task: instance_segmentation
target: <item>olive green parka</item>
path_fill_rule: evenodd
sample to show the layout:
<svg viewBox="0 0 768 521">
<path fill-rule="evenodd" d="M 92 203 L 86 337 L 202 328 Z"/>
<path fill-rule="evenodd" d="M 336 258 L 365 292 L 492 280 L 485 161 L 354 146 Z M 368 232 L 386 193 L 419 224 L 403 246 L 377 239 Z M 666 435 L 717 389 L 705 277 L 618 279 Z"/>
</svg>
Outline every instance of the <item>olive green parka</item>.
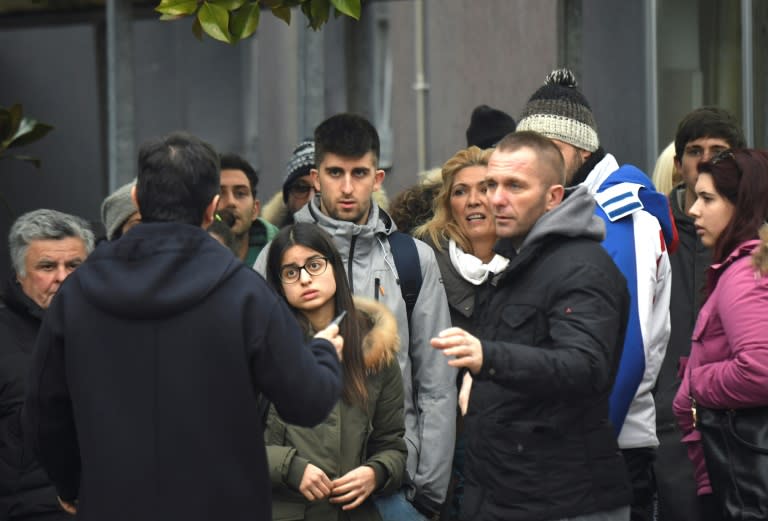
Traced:
<svg viewBox="0 0 768 521">
<path fill-rule="evenodd" d="M 367 411 L 340 400 L 323 423 L 313 428 L 305 428 L 287 424 L 279 417 L 273 406 L 269 408 L 265 433 L 266 450 L 272 485 L 272 508 L 274 520 L 342 521 L 375 521 L 381 519 L 372 500 L 375 495 L 395 492 L 401 487 L 405 471 L 407 451 L 404 439 L 404 407 L 402 378 L 396 355 L 399 344 L 396 319 L 383 305 L 372 300 L 355 297 L 356 309 L 365 316 L 372 325 L 363 342 L 368 398 Z M 330 503 L 327 499 L 309 502 L 298 490 L 307 463 L 320 467 L 332 481 L 363 464 L 372 467 L 376 475 L 376 490 L 364 503 L 351 511 L 343 511 L 339 505 Z"/>
</svg>

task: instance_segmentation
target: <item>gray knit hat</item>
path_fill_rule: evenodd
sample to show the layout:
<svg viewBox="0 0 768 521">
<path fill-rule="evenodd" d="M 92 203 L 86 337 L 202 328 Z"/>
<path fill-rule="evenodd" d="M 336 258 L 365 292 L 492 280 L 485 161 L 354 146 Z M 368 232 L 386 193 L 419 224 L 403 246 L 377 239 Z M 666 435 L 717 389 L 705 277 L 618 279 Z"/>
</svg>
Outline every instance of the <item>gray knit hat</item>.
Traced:
<svg viewBox="0 0 768 521">
<path fill-rule="evenodd" d="M 544 85 L 533 94 L 526 105 L 517 127 L 518 131 L 528 130 L 537 132 L 551 139 L 556 139 L 590 152 L 596 151 L 600 145 L 594 116 L 587 100 L 577 88 L 577 83 L 574 75 L 568 68 L 553 70 L 546 78 Z"/>
<path fill-rule="evenodd" d="M 136 181 L 132 181 L 122 186 L 104 199 L 101 206 L 101 214 L 102 222 L 106 230 L 106 235 L 108 240 L 113 240 L 114 236 L 131 215 L 137 212 L 138 210 L 131 198 L 131 190 Z"/>
<path fill-rule="evenodd" d="M 283 201 L 287 203 L 289 189 L 296 179 L 309 174 L 311 169 L 315 168 L 314 161 L 315 150 L 314 141 L 310 139 L 306 139 L 297 145 L 293 151 L 291 158 L 286 166 L 286 170 L 284 182 L 282 187 Z"/>
</svg>

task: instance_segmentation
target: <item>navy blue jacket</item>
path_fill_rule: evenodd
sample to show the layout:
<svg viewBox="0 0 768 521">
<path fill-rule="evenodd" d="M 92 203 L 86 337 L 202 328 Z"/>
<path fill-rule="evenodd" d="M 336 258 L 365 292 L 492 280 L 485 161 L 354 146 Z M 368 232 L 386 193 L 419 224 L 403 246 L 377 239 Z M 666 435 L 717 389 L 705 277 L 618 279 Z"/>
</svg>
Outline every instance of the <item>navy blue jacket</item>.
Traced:
<svg viewBox="0 0 768 521">
<path fill-rule="evenodd" d="M 192 520 L 250 521 L 270 518 L 270 489 L 257 396 L 262 391 L 287 421 L 309 427 L 323 420 L 336 402 L 341 388 L 340 365 L 331 343 L 316 339 L 307 346 L 290 310 L 257 273 L 249 269 L 199 227 L 169 223 L 150 223 L 138 225 L 117 241 L 103 244 L 63 284 L 46 313 L 39 336 L 29 382 L 25 420 L 41 461 L 64 499 L 79 499 L 78 520 Z"/>
</svg>

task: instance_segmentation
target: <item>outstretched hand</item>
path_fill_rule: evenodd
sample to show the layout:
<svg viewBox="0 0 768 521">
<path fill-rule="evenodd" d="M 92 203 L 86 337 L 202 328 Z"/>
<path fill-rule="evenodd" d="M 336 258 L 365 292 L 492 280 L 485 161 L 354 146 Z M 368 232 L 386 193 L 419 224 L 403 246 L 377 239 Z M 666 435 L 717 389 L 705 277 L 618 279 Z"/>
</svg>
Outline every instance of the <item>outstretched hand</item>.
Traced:
<svg viewBox="0 0 768 521">
<path fill-rule="evenodd" d="M 344 357 L 342 356 L 344 343 L 344 339 L 339 333 L 339 325 L 331 324 L 324 329 L 318 332 L 314 336 L 314 338 L 322 338 L 328 340 L 333 344 L 340 361 Z"/>
<path fill-rule="evenodd" d="M 431 339 L 431 345 L 435 348 L 441 350 L 446 357 L 453 357 L 448 360 L 449 365 L 455 367 L 467 368 L 472 374 L 476 374 L 481 370 L 483 362 L 483 356 L 482 347 L 480 340 L 460 328 L 454 327 L 441 331 L 438 336 Z"/>
</svg>

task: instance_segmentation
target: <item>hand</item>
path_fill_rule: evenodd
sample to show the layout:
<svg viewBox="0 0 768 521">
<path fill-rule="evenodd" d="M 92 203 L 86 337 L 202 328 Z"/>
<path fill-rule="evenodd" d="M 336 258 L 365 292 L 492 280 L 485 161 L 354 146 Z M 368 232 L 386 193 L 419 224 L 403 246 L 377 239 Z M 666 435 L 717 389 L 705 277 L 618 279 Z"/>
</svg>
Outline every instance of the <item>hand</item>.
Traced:
<svg viewBox="0 0 768 521">
<path fill-rule="evenodd" d="M 307 500 L 314 501 L 324 499 L 330 495 L 332 487 L 332 482 L 324 472 L 319 468 L 311 464 L 307 464 L 302 479 L 300 483 L 299 490 Z"/>
<path fill-rule="evenodd" d="M 458 403 L 460 411 L 462 416 L 465 416 L 467 412 L 469 399 L 473 380 L 471 374 L 467 372 L 464 376 L 462 380 L 462 384 L 458 396 Z"/>
<path fill-rule="evenodd" d="M 361 466 L 354 469 L 332 482 L 332 492 L 333 496 L 330 500 L 331 503 L 346 503 L 341 510 L 351 510 L 357 507 L 365 501 L 375 489 L 375 473 L 372 467 L 366 466 Z"/>
<path fill-rule="evenodd" d="M 333 344 L 340 361 L 343 357 L 343 349 L 344 341 L 342 336 L 338 334 L 339 332 L 339 326 L 332 324 L 315 334 L 314 338 L 322 338 L 328 340 Z"/>
<path fill-rule="evenodd" d="M 453 367 L 463 367 L 468 369 L 472 374 L 476 374 L 482 369 L 483 357 L 482 347 L 480 340 L 460 328 L 453 327 L 441 331 L 437 337 L 431 339 L 431 344 L 434 348 L 442 350 L 445 356 L 454 358 L 448 360 L 448 364 Z"/>
<path fill-rule="evenodd" d="M 57 500 L 64 511 L 68 514 L 73 516 L 77 514 L 77 500 L 70 502 L 62 500 L 61 498 L 57 496 Z"/>
</svg>

